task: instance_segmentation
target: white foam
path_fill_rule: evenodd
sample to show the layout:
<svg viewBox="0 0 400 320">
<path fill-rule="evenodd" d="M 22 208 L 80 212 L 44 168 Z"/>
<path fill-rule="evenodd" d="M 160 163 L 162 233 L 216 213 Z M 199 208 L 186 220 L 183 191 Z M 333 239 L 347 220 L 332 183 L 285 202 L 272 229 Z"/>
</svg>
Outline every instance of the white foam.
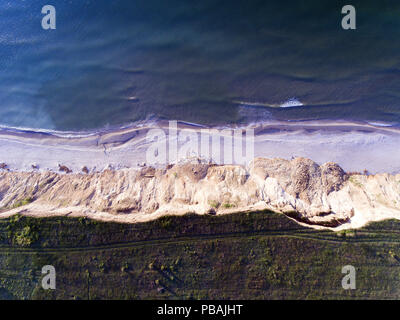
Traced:
<svg viewBox="0 0 400 320">
<path fill-rule="evenodd" d="M 295 98 L 291 98 L 289 99 L 280 105 L 281 108 L 285 108 L 298 107 L 303 106 L 303 103 L 297 99 Z"/>
<path fill-rule="evenodd" d="M 385 127 L 390 127 L 394 125 L 389 123 L 375 122 L 366 122 L 369 124 L 374 126 Z"/>
</svg>

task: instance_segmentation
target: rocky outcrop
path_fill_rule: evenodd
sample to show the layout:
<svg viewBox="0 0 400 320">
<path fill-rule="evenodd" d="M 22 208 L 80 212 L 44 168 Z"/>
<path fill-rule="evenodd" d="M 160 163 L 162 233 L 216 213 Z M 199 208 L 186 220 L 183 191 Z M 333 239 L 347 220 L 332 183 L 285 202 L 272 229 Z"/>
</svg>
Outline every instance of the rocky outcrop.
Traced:
<svg viewBox="0 0 400 320">
<path fill-rule="evenodd" d="M 314 226 L 344 228 L 359 227 L 370 221 L 388 218 L 400 218 L 400 175 L 381 174 L 372 176 L 360 175 L 348 176 L 336 163 L 326 163 L 321 166 L 309 159 L 297 158 L 292 160 L 256 158 L 248 168 L 231 165 L 214 165 L 198 163 L 188 163 L 160 168 L 145 167 L 137 169 L 106 170 L 102 172 L 69 174 L 50 172 L 13 172 L 0 169 L 0 211 L 3 217 L 17 213 L 36 215 L 84 215 L 96 219 L 132 222 L 149 220 L 167 214 L 183 214 L 189 212 L 201 214 L 220 214 L 248 210 L 268 209 L 284 213 L 299 222 Z"/>
</svg>

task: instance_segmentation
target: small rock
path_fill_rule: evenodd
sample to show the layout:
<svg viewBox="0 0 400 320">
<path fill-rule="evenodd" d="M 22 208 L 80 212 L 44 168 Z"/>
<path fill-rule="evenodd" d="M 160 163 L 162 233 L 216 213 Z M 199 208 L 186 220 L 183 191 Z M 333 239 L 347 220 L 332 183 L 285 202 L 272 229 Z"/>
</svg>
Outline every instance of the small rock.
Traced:
<svg viewBox="0 0 400 320">
<path fill-rule="evenodd" d="M 88 174 L 89 172 L 89 170 L 85 165 L 82 169 L 82 171 L 83 173 Z"/>
<path fill-rule="evenodd" d="M 151 167 L 146 167 L 143 169 L 141 169 L 141 175 L 147 178 L 152 178 L 154 177 L 156 172 L 155 168 Z"/>
<path fill-rule="evenodd" d="M 62 165 L 59 164 L 58 167 L 59 165 L 59 171 L 67 173 L 71 173 L 73 171 L 67 167 L 68 166 Z"/>
</svg>

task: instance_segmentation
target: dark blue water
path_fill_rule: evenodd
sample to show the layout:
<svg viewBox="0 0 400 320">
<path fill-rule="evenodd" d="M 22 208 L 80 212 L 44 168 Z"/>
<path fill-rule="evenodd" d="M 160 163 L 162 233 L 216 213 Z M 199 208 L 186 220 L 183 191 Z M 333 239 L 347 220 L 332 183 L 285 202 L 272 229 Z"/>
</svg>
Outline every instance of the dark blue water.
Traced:
<svg viewBox="0 0 400 320">
<path fill-rule="evenodd" d="M 343 119 L 400 122 L 400 1 L 351 1 L 357 10 L 357 31 L 345 31 L 341 29 L 341 8 L 348 2 L 338 1 L 231 1 L 209 0 L 196 1 L 160 0 L 84 0 L 8 1 L 0 0 L 0 125 L 65 130 L 80 130 L 119 125 L 150 118 L 176 119 L 206 124 L 239 123 L 272 119 L 300 120 L 321 119 Z M 57 11 L 57 30 L 43 30 L 41 26 L 41 7 L 47 4 L 53 4 Z M 296 98 L 304 106 L 289 108 L 279 108 L 286 100 Z"/>
</svg>

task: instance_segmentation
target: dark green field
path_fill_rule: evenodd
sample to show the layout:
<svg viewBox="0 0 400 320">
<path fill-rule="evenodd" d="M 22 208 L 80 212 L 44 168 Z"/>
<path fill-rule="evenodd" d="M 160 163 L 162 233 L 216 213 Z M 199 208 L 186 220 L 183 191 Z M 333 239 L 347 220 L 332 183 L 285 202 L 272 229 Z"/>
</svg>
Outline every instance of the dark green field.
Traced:
<svg viewBox="0 0 400 320">
<path fill-rule="evenodd" d="M 337 233 L 304 228 L 282 215 L 269 212 L 254 212 L 220 216 L 204 216 L 188 215 L 181 217 L 165 217 L 155 221 L 135 225 L 96 222 L 85 219 L 59 218 L 36 219 L 17 216 L 0 221 L 0 297 L 4 299 L 330 299 L 367 298 L 392 299 L 400 297 L 400 222 L 390 221 L 372 224 L 364 229 Z M 48 264 L 53 265 L 57 273 L 57 290 L 45 290 L 41 288 L 41 267 Z M 345 290 L 341 288 L 342 267 L 349 264 L 357 269 L 356 290 Z"/>
</svg>

